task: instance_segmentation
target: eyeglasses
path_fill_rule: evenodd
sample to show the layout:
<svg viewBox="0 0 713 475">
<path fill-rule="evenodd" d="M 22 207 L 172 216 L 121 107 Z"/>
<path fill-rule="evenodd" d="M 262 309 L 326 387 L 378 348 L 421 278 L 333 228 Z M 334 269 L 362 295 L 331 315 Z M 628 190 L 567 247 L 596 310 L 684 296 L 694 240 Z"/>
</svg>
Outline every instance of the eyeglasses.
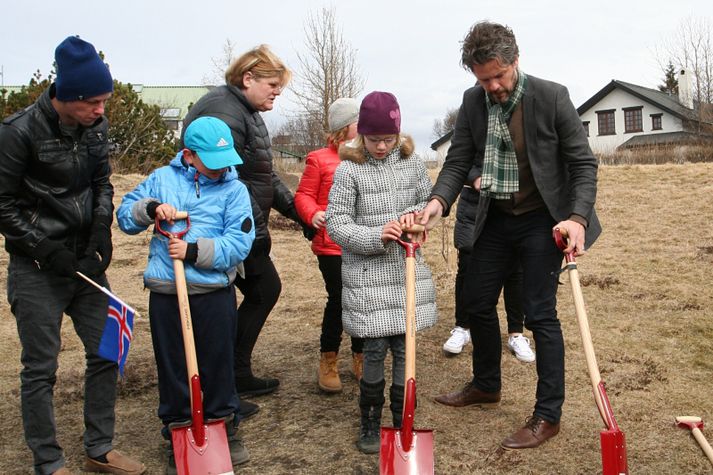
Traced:
<svg viewBox="0 0 713 475">
<path fill-rule="evenodd" d="M 383 142 L 385 146 L 389 147 L 395 144 L 397 139 L 394 136 L 390 137 L 383 138 L 366 136 L 365 139 L 371 144 L 377 147 L 379 143 Z"/>
</svg>

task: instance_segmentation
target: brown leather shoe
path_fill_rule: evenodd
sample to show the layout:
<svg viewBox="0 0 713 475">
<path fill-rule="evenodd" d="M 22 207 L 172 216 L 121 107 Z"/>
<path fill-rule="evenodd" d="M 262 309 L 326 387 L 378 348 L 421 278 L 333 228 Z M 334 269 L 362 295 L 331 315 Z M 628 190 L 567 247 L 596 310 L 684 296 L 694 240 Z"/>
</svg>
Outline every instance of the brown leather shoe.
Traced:
<svg viewBox="0 0 713 475">
<path fill-rule="evenodd" d="M 111 450 L 106 455 L 107 462 L 106 463 L 87 457 L 85 461 L 84 470 L 89 472 L 108 473 L 118 475 L 142 475 L 146 470 L 144 464 L 129 457 L 116 450 Z"/>
<path fill-rule="evenodd" d="M 54 474 L 51 475 L 72 475 L 72 473 L 68 468 L 64 467 L 63 467 L 58 470 L 52 473 Z"/>
<path fill-rule="evenodd" d="M 539 446 L 549 439 L 558 434 L 560 427 L 559 422 L 554 424 L 547 421 L 538 416 L 534 415 L 526 420 L 525 426 L 520 429 L 507 438 L 502 441 L 501 447 L 505 449 L 515 449 L 534 448 Z"/>
<path fill-rule="evenodd" d="M 480 390 L 473 386 L 472 383 L 468 383 L 463 389 L 436 397 L 435 401 L 448 406 L 457 407 L 462 407 L 472 405 L 476 405 L 482 407 L 494 407 L 498 406 L 501 396 L 499 391 L 494 393 L 488 393 Z"/>
</svg>

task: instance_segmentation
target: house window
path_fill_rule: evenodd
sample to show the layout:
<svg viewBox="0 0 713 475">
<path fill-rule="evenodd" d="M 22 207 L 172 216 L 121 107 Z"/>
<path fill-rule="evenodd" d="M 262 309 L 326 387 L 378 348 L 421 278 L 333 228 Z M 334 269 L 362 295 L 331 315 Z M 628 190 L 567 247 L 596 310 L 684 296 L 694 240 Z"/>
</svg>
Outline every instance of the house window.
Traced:
<svg viewBox="0 0 713 475">
<path fill-rule="evenodd" d="M 589 126 L 590 122 L 588 121 L 583 121 L 582 124 L 585 131 L 587 137 L 591 136 L 590 135 Z"/>
<path fill-rule="evenodd" d="M 651 129 L 654 130 L 662 130 L 662 115 L 664 114 L 659 113 L 657 114 L 651 114 Z"/>
<path fill-rule="evenodd" d="M 615 109 L 610 109 L 612 110 L 598 111 L 596 112 L 598 120 L 598 135 L 613 135 L 616 133 L 615 128 Z"/>
<path fill-rule="evenodd" d="M 642 121 L 642 106 L 638 106 L 640 107 L 624 108 L 625 129 L 625 133 L 643 132 Z"/>
</svg>

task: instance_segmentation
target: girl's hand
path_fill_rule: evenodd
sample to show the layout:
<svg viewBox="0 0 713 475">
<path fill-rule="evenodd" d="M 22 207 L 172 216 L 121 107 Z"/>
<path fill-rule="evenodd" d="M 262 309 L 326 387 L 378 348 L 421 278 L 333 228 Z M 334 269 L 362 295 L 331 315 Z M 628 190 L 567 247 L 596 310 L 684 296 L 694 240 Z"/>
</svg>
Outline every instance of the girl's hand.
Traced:
<svg viewBox="0 0 713 475">
<path fill-rule="evenodd" d="M 394 241 L 400 238 L 402 233 L 401 226 L 398 221 L 393 220 L 386 223 L 383 228 L 381 235 L 381 239 L 384 244 L 388 243 L 390 241 Z"/>
<path fill-rule="evenodd" d="M 320 210 L 315 213 L 312 219 L 312 226 L 316 229 L 318 230 L 322 228 L 326 225 L 325 212 Z"/>
<path fill-rule="evenodd" d="M 403 215 L 399 218 L 399 222 L 402 228 L 411 228 L 416 221 L 416 215 L 413 213 L 409 213 L 404 215 Z"/>
<path fill-rule="evenodd" d="M 177 259 L 184 260 L 186 255 L 188 244 L 181 239 L 175 238 L 170 238 L 168 246 L 169 256 L 173 259 Z"/>
</svg>

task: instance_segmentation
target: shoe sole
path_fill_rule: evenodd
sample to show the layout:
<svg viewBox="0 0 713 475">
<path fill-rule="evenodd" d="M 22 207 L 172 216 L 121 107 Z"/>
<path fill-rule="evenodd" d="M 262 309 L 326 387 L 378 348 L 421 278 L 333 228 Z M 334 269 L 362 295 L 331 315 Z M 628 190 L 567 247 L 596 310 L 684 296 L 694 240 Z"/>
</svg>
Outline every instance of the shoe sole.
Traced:
<svg viewBox="0 0 713 475">
<path fill-rule="evenodd" d="M 514 356 L 515 356 L 517 360 L 523 362 L 528 363 L 536 361 L 536 357 L 534 357 L 530 360 L 521 358 L 522 357 L 518 356 L 516 352 L 511 349 L 510 348 L 510 353 Z"/>
<path fill-rule="evenodd" d="M 443 351 L 448 357 L 448 355 L 452 355 L 454 356 L 460 354 L 462 351 L 462 347 L 460 350 L 456 351 L 449 349 L 448 349 L 445 347 L 443 347 Z"/>
<path fill-rule="evenodd" d="M 318 384 L 319 389 L 324 392 L 326 393 L 333 394 L 339 393 L 343 391 L 343 388 L 332 388 L 324 386 L 320 384 Z"/>
<path fill-rule="evenodd" d="M 278 385 L 278 387 L 263 389 L 253 390 L 241 392 L 238 392 L 238 396 L 242 398 L 244 397 L 257 396 L 266 395 L 275 392 L 279 387 Z"/>
</svg>

